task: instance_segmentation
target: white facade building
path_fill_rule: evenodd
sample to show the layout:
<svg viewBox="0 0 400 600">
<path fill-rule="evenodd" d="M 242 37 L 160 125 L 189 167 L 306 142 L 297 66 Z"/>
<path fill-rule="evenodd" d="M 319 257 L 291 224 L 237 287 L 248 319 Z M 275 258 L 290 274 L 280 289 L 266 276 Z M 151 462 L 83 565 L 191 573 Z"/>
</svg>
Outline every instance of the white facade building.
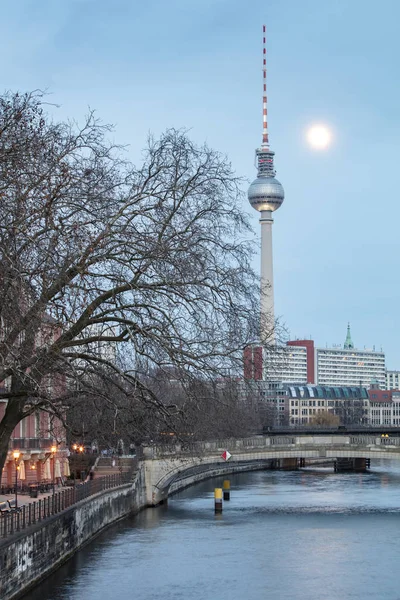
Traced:
<svg viewBox="0 0 400 600">
<path fill-rule="evenodd" d="M 377 425 L 400 426 L 400 392 L 392 392 L 389 390 L 369 390 L 369 423 L 372 425 Z"/>
<path fill-rule="evenodd" d="M 307 373 L 307 349 L 302 346 L 286 346 L 276 355 L 264 356 L 264 380 L 269 381 L 278 381 L 288 383 L 308 384 Z"/>
<path fill-rule="evenodd" d="M 316 348 L 315 364 L 316 376 L 318 385 L 336 385 L 365 387 L 369 388 L 371 383 L 378 385 L 380 389 L 385 389 L 386 381 L 385 354 L 374 350 L 359 350 L 355 348 L 351 338 L 350 325 L 348 323 L 346 339 L 343 348 Z"/>
<path fill-rule="evenodd" d="M 367 419 L 369 402 L 367 389 L 363 387 L 331 386 L 292 386 L 287 386 L 289 402 L 288 412 L 290 425 L 305 425 L 312 424 L 314 420 L 320 416 L 319 413 L 330 413 L 338 418 L 338 424 L 346 424 L 351 423 L 360 425 L 365 423 Z"/>
<path fill-rule="evenodd" d="M 345 386 L 370 388 L 371 383 L 378 384 L 380 389 L 400 389 L 400 372 L 390 372 L 386 373 L 384 352 L 372 350 L 359 350 L 354 347 L 350 332 L 350 326 L 348 326 L 346 340 L 343 347 L 323 348 L 315 348 L 313 340 L 297 340 L 288 342 L 284 352 L 279 353 L 277 358 L 263 356 L 263 376 L 265 380 L 272 380 L 303 385 L 312 384 L 326 386 Z"/>
<path fill-rule="evenodd" d="M 325 348 L 327 349 L 316 348 L 316 365 L 317 381 L 318 385 L 331 385 L 358 386 L 369 387 L 372 382 L 378 382 L 380 389 L 384 389 L 386 384 L 385 355 L 383 352 L 378 352 L 366 350 L 361 351 L 354 348 L 348 349 Z"/>
<path fill-rule="evenodd" d="M 389 390 L 400 390 L 400 371 L 393 371 L 387 370 L 386 373 L 386 389 Z"/>
</svg>

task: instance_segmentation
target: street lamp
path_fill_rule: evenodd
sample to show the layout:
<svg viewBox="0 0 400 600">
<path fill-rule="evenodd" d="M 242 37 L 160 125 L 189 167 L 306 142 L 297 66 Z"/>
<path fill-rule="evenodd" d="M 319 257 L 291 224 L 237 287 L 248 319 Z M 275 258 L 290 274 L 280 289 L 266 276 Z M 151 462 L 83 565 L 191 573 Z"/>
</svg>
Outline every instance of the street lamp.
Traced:
<svg viewBox="0 0 400 600">
<path fill-rule="evenodd" d="M 18 460 L 20 456 L 20 452 L 17 450 L 16 449 L 13 453 L 13 457 L 15 461 L 15 506 L 16 510 L 18 508 L 17 483 L 18 465 L 17 467 Z"/>
<path fill-rule="evenodd" d="M 84 448 L 81 444 L 78 448 L 81 457 L 80 462 L 80 476 L 81 484 L 83 480 L 82 476 L 83 460 L 83 456 Z"/>
<path fill-rule="evenodd" d="M 55 454 L 57 450 L 57 447 L 53 445 L 51 448 L 51 450 L 53 461 L 53 469 L 52 480 L 53 496 L 55 493 Z"/>
</svg>

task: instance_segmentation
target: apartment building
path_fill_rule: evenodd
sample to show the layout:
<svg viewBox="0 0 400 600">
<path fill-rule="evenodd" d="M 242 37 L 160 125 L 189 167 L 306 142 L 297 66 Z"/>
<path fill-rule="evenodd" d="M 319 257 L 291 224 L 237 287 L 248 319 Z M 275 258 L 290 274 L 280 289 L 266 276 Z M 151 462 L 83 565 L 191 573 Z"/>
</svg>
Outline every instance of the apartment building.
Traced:
<svg viewBox="0 0 400 600">
<path fill-rule="evenodd" d="M 389 390 L 400 390 L 400 371 L 394 370 L 387 370 L 386 373 L 386 389 Z"/>
<path fill-rule="evenodd" d="M 369 350 L 365 349 L 361 350 L 355 348 L 351 338 L 350 325 L 348 325 L 346 339 L 344 345 L 330 348 L 315 347 L 313 340 L 291 340 L 283 347 L 279 348 L 275 355 L 270 351 L 265 351 L 260 347 L 255 345 L 245 353 L 245 378 L 290 383 L 302 385 L 310 385 L 353 387 L 363 387 L 368 388 L 372 382 L 377 382 L 380 389 L 395 389 L 397 385 L 400 390 L 400 371 L 396 379 L 392 371 L 392 386 L 388 385 L 385 364 L 385 355 L 383 351 Z"/>
</svg>

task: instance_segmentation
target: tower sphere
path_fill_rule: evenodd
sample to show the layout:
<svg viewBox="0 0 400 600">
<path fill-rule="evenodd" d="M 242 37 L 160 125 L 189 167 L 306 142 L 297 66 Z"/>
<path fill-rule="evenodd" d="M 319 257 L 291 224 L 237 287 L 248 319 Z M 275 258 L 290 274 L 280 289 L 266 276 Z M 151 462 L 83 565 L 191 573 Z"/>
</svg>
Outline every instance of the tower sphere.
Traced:
<svg viewBox="0 0 400 600">
<path fill-rule="evenodd" d="M 264 211 L 275 211 L 280 207 L 284 199 L 284 189 L 280 182 L 274 177 L 258 176 L 251 184 L 248 191 L 248 199 L 253 208 L 261 212 Z"/>
</svg>

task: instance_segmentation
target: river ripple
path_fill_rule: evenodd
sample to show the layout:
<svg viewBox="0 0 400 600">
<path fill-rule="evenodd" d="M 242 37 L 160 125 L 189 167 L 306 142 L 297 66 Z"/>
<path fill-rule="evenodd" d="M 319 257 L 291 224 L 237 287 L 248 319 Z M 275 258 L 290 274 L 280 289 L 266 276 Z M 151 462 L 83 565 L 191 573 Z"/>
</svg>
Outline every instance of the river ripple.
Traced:
<svg viewBox="0 0 400 600">
<path fill-rule="evenodd" d="M 400 552 L 400 465 L 396 462 L 383 461 L 372 465 L 371 474 L 334 474 L 331 469 L 305 469 L 297 472 L 265 471 L 231 476 L 231 501 L 225 503 L 223 515 L 215 516 L 213 510 L 213 488 L 222 485 L 222 480 L 211 480 L 193 487 L 171 498 L 167 507 L 146 510 L 135 518 L 127 519 L 104 532 L 35 590 L 24 596 L 25 600 L 195 600 L 360 600 L 400 600 L 399 562 Z"/>
</svg>

